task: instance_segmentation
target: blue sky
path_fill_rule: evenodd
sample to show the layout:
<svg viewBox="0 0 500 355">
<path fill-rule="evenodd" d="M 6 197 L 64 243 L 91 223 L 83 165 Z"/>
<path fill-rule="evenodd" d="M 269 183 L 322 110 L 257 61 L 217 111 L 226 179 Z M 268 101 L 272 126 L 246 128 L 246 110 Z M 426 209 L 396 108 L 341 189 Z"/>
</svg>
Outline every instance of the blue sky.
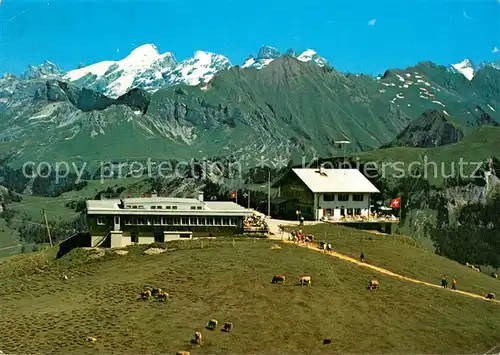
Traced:
<svg viewBox="0 0 500 355">
<path fill-rule="evenodd" d="M 224 54 L 235 64 L 241 64 L 248 55 L 256 54 L 261 45 L 271 45 L 285 52 L 289 47 L 297 50 L 311 48 L 327 59 L 337 70 L 378 74 L 389 68 L 402 68 L 427 59 L 442 64 L 456 63 L 467 57 L 477 62 L 500 59 L 500 52 L 493 53 L 494 46 L 500 48 L 500 0 L 449 1 L 445 0 L 387 0 L 299 1 L 295 0 L 258 2 L 254 1 L 219 0 L 133 0 L 0 0 L 0 73 L 11 72 L 18 74 L 24 71 L 28 64 L 38 64 L 48 59 L 67 71 L 81 63 L 90 64 L 103 60 L 117 60 L 126 56 L 133 48 L 145 43 L 154 43 L 161 52 L 172 51 L 179 61 L 191 56 L 196 49 Z"/>
</svg>

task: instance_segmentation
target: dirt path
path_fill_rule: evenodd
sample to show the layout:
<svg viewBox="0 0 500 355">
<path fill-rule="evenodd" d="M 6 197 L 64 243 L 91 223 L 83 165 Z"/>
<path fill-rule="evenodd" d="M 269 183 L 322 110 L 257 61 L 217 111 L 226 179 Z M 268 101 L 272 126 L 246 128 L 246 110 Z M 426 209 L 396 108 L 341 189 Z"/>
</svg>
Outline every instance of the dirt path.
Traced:
<svg viewBox="0 0 500 355">
<path fill-rule="evenodd" d="M 19 245 L 15 245 L 6 247 L 0 248 L 0 251 L 12 249 L 17 247 L 21 247 L 23 245 L 21 244 L 17 244 Z"/>
<path fill-rule="evenodd" d="M 362 267 L 368 268 L 389 276 L 411 282 L 424 285 L 430 287 L 441 289 L 445 291 L 442 286 L 434 284 L 403 276 L 390 271 L 386 269 L 369 264 L 365 262 L 362 262 L 348 256 L 339 253 L 334 251 L 323 251 L 318 248 L 317 244 L 307 243 L 302 243 L 298 244 L 291 242 L 287 240 L 283 240 L 284 243 L 295 244 L 302 247 L 306 247 L 310 249 L 314 250 L 318 252 L 324 253 L 342 260 L 356 264 Z M 454 292 L 466 296 L 483 300 L 487 300 L 484 296 L 464 291 L 456 290 L 451 292 Z M 492 302 L 500 304 L 500 300 L 489 300 Z"/>
</svg>

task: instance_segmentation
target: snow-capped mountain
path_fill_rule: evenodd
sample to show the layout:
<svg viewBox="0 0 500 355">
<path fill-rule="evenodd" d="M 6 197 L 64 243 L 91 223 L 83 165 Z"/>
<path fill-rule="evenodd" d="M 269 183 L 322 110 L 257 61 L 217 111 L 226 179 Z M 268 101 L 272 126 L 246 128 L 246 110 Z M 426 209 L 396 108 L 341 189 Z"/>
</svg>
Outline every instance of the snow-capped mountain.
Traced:
<svg viewBox="0 0 500 355">
<path fill-rule="evenodd" d="M 0 81 L 0 98 L 14 91 L 15 86 L 21 81 L 37 79 L 56 79 L 70 82 L 79 87 L 84 87 L 103 94 L 111 98 L 117 98 L 135 88 L 141 88 L 151 92 L 174 85 L 181 84 L 194 86 L 207 83 L 219 72 L 233 66 L 227 57 L 222 55 L 203 51 L 196 51 L 193 57 L 177 62 L 173 53 L 169 52 L 161 54 L 153 44 L 145 44 L 132 50 L 130 54 L 123 59 L 116 61 L 107 60 L 90 65 L 80 65 L 78 68 L 65 73 L 54 64 L 48 61 L 38 66 L 29 66 L 25 73 L 18 77 L 6 74 Z M 240 67 L 245 68 L 251 68 L 262 69 L 283 55 L 278 49 L 270 46 L 263 46 L 256 57 L 250 56 Z M 490 66 L 500 70 L 500 62 L 484 62 L 475 67 L 471 60 L 467 59 L 457 64 L 453 64 L 448 67 L 450 71 L 464 75 L 468 80 L 472 80 L 477 71 Z M 319 56 L 316 51 L 310 49 L 300 52 L 290 49 L 285 52 L 285 56 L 292 57 L 302 62 L 312 62 L 322 67 L 328 64 L 327 60 Z"/>
<path fill-rule="evenodd" d="M 21 75 L 21 79 L 27 80 L 36 79 L 41 79 L 58 77 L 63 76 L 64 72 L 58 68 L 55 64 L 49 61 L 46 61 L 40 65 L 36 66 L 32 65 L 29 65 L 26 71 Z"/>
<path fill-rule="evenodd" d="M 454 71 L 458 72 L 464 75 L 468 80 L 472 80 L 476 72 L 476 68 L 470 59 L 466 59 L 461 62 L 456 64 L 452 64 L 450 67 L 451 70 Z"/>
<path fill-rule="evenodd" d="M 461 62 L 456 64 L 450 65 L 449 68 L 451 71 L 463 74 L 468 80 L 472 80 L 478 71 L 487 67 L 491 67 L 495 69 L 500 70 L 500 61 L 484 62 L 479 63 L 481 64 L 475 65 L 470 59 L 466 59 Z"/>
<path fill-rule="evenodd" d="M 279 50 L 273 47 L 267 46 L 263 46 L 260 50 L 258 55 L 255 59 L 252 55 L 246 60 L 242 66 L 242 68 L 247 68 L 251 67 L 261 69 L 267 66 L 273 61 L 278 58 L 282 55 Z M 289 49 L 285 55 L 289 56 L 294 57 L 300 61 L 304 62 L 308 62 L 312 61 L 321 67 L 328 63 L 327 60 L 317 55 L 316 51 L 309 49 L 303 52 L 299 56 L 293 49 Z"/>
<path fill-rule="evenodd" d="M 194 57 L 183 61 L 170 72 L 169 73 L 170 78 L 168 83 L 171 85 L 179 84 L 196 85 L 209 82 L 217 72 L 230 68 L 232 66 L 229 60 L 225 56 L 208 52 L 198 51 L 194 53 Z"/>
<path fill-rule="evenodd" d="M 310 49 L 308 49 L 298 56 L 297 57 L 298 60 L 304 62 L 308 62 L 312 61 L 314 62 L 321 67 L 322 67 L 328 63 L 327 60 L 319 56 L 314 50 Z"/>
<path fill-rule="evenodd" d="M 155 46 L 151 44 L 146 44 L 135 49 L 125 58 L 119 61 L 104 61 L 68 72 L 63 78 L 78 85 L 92 88 L 112 98 L 116 98 L 135 88 L 142 88 L 150 91 L 154 91 L 160 88 L 178 84 L 196 85 L 207 82 L 219 71 L 231 67 L 231 64 L 227 58 L 221 55 L 197 50 L 193 57 L 178 63 L 172 53 L 168 52 L 160 54 Z"/>
<path fill-rule="evenodd" d="M 256 58 L 252 56 L 246 59 L 241 67 L 244 68 L 250 68 L 250 67 L 258 69 L 262 69 L 268 65 L 274 60 L 280 57 L 281 55 L 280 51 L 273 47 L 269 46 L 262 46 Z"/>
<path fill-rule="evenodd" d="M 486 67 L 491 67 L 495 69 L 500 70 L 500 60 L 496 60 L 498 61 L 487 62 L 483 62 L 481 63 L 477 66 L 477 70 L 482 69 Z"/>
<path fill-rule="evenodd" d="M 74 70 L 68 72 L 63 78 L 78 85 L 95 89 L 111 97 L 117 97 L 122 95 L 134 87 L 142 78 L 146 78 L 151 81 L 155 79 L 161 79 L 163 70 L 172 69 L 177 64 L 171 52 L 160 54 L 155 46 L 151 44 L 146 44 L 135 49 L 125 58 L 119 61 L 104 61 Z"/>
</svg>

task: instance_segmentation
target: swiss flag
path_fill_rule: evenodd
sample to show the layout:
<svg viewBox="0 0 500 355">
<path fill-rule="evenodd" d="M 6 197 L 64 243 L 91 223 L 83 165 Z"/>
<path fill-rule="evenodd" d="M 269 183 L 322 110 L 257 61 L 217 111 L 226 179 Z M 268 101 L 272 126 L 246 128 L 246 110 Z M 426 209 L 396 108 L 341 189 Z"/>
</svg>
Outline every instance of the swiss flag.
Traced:
<svg viewBox="0 0 500 355">
<path fill-rule="evenodd" d="M 236 197 L 236 192 L 234 191 L 230 193 L 230 197 L 231 199 L 235 199 Z"/>
<path fill-rule="evenodd" d="M 392 208 L 396 208 L 396 209 L 400 208 L 401 201 L 401 197 L 398 197 L 394 199 L 391 202 L 391 206 Z"/>
</svg>

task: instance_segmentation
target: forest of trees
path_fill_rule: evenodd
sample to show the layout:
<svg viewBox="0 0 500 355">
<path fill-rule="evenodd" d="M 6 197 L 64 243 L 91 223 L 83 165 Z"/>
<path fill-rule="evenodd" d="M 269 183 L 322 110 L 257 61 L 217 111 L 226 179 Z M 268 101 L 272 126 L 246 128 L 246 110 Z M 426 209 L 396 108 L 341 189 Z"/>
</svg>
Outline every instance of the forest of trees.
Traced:
<svg viewBox="0 0 500 355">
<path fill-rule="evenodd" d="M 446 257 L 453 259 L 462 263 L 466 262 L 483 265 L 489 265 L 495 268 L 500 268 L 500 213 L 500 196 L 496 195 L 489 199 L 485 204 L 479 203 L 471 203 L 463 207 L 460 211 L 457 217 L 457 224 L 453 225 L 445 225 L 427 226 L 428 233 L 435 243 L 437 253 Z"/>
</svg>

